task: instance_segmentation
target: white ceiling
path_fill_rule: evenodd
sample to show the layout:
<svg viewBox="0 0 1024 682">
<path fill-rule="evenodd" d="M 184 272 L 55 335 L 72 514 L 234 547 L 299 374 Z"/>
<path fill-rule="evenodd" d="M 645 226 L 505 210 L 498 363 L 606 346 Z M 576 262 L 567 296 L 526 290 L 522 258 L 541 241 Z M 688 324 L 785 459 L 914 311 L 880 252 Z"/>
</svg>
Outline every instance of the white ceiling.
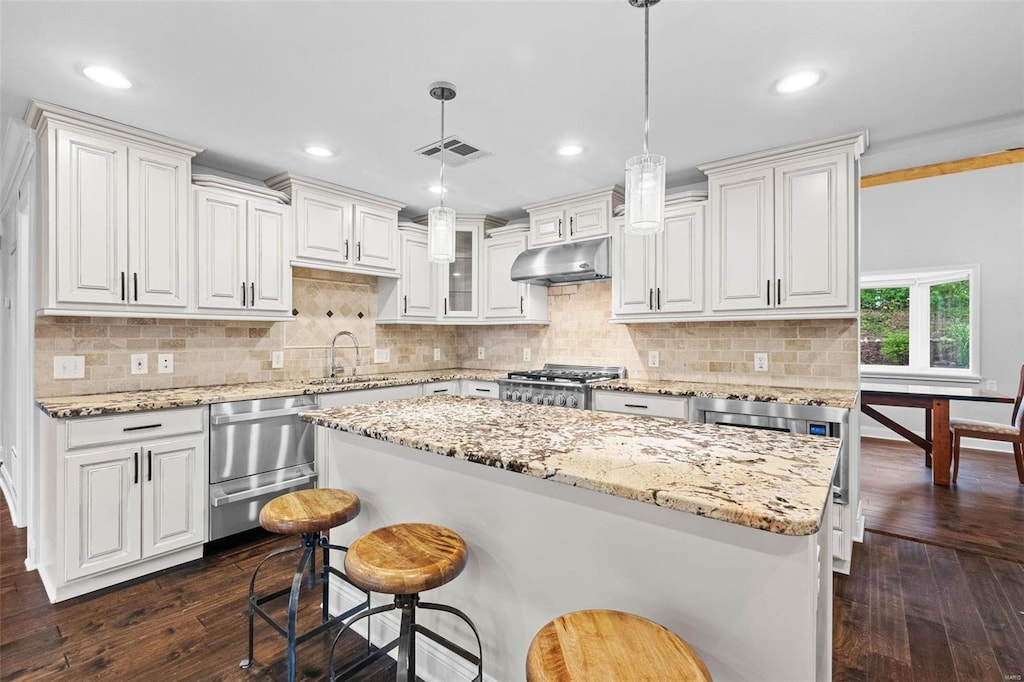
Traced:
<svg viewBox="0 0 1024 682">
<path fill-rule="evenodd" d="M 437 198 L 425 189 L 437 179 L 437 163 L 412 153 L 439 135 L 439 105 L 427 95 L 430 82 L 445 79 L 458 85 L 458 97 L 447 106 L 446 130 L 492 152 L 494 156 L 448 171 L 448 203 L 461 212 L 513 216 L 531 202 L 621 182 L 624 161 L 642 150 L 642 12 L 624 0 L 275 2 L 15 2 L 0 2 L 0 115 L 22 117 L 30 98 L 42 99 L 204 146 L 198 164 L 261 179 L 283 171 L 312 176 L 403 201 L 410 215 L 422 214 Z M 651 151 L 668 156 L 670 187 L 700 180 L 697 164 L 738 154 L 869 127 L 873 145 L 1024 113 L 1024 2 L 888 1 L 745 2 L 666 0 L 651 9 Z M 770 90 L 777 77 L 802 66 L 825 71 L 822 85 L 786 98 Z M 122 70 L 136 85 L 126 92 L 101 88 L 80 75 L 82 66 L 97 62 Z M 300 150 L 314 141 L 338 150 L 334 159 L 311 159 Z M 570 140 L 582 144 L 587 152 L 576 158 L 557 157 L 555 148 Z"/>
</svg>

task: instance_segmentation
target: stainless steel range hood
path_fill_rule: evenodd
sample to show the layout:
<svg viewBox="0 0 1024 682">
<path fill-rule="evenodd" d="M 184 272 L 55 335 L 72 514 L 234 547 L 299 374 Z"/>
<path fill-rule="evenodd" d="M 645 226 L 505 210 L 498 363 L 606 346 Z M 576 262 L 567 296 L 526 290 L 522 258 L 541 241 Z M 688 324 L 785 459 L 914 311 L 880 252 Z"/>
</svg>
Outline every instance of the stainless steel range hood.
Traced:
<svg viewBox="0 0 1024 682">
<path fill-rule="evenodd" d="M 540 247 L 526 250 L 517 257 L 511 268 L 511 277 L 512 281 L 548 286 L 606 279 L 610 277 L 609 256 L 609 237 L 591 240 Z"/>
</svg>

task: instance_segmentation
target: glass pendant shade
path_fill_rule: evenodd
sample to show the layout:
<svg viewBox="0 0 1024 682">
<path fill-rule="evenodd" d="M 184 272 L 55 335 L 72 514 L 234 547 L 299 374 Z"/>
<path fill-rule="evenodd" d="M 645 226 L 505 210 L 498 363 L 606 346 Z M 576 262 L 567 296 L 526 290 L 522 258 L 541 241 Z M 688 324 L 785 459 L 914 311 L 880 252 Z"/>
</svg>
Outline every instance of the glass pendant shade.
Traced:
<svg viewBox="0 0 1024 682">
<path fill-rule="evenodd" d="M 664 156 L 653 154 L 642 154 L 631 158 L 626 162 L 625 193 L 625 216 L 624 231 L 629 234 L 652 234 L 660 231 L 663 225 L 666 177 L 666 160 Z"/>
<path fill-rule="evenodd" d="M 456 212 L 453 208 L 441 206 L 429 208 L 428 215 L 428 260 L 437 263 L 452 263 L 455 259 Z"/>
</svg>

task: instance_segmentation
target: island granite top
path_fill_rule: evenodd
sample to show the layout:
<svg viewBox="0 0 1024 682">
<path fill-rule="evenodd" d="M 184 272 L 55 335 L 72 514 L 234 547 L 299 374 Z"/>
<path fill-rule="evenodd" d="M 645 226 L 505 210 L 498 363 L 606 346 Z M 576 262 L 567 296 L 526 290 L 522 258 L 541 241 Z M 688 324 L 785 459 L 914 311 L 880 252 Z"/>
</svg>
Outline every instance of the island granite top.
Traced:
<svg viewBox="0 0 1024 682">
<path fill-rule="evenodd" d="M 819 530 L 841 441 L 834 438 L 682 422 L 673 420 L 444 395 L 302 412 L 301 418 L 314 424 L 441 455 L 469 461 L 783 535 L 811 535 Z"/>
<path fill-rule="evenodd" d="M 746 385 L 739 384 L 640 380 L 627 378 L 591 384 L 594 389 L 686 397 L 703 397 L 762 402 L 773 402 L 804 405 L 823 406 L 851 409 L 855 404 L 858 393 L 857 388 L 848 390 Z"/>
<path fill-rule="evenodd" d="M 506 372 L 486 370 L 443 369 L 439 370 L 404 372 L 339 378 L 332 383 L 324 379 L 288 380 L 241 384 L 215 385 L 74 396 L 46 397 L 37 399 L 37 404 L 49 417 L 68 418 L 133 412 L 147 410 L 195 406 L 216 403 L 298 395 L 329 393 L 463 379 L 490 381 L 506 376 Z"/>
</svg>

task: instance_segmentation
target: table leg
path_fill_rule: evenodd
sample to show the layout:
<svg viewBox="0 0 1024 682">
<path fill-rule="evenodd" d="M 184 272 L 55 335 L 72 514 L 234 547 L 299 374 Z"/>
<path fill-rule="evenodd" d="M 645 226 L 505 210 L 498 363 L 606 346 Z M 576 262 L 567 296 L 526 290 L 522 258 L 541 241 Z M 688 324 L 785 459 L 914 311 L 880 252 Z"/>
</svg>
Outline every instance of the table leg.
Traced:
<svg viewBox="0 0 1024 682">
<path fill-rule="evenodd" d="M 932 444 L 933 440 L 932 433 L 932 422 L 933 416 L 931 407 L 925 407 L 925 439 L 929 445 L 924 449 L 925 457 L 925 463 L 926 467 L 931 468 L 933 464 L 932 459 Z"/>
<path fill-rule="evenodd" d="M 932 418 L 932 437 L 933 484 L 946 486 L 950 485 L 951 449 L 951 438 L 949 424 L 949 401 L 942 399 L 934 399 L 931 406 Z"/>
</svg>

